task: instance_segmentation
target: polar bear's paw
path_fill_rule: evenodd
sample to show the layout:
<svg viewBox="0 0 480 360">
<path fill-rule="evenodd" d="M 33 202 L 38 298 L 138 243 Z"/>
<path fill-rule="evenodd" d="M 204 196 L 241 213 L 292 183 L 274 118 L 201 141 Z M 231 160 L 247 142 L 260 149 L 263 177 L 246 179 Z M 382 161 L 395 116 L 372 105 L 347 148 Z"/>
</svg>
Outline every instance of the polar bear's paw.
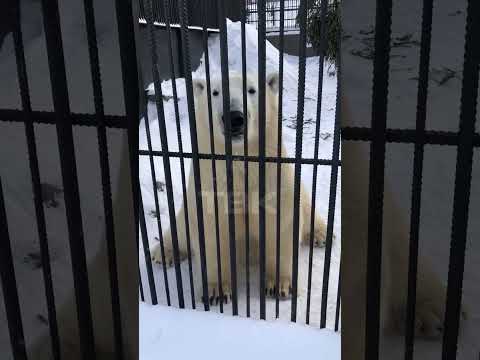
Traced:
<svg viewBox="0 0 480 360">
<path fill-rule="evenodd" d="M 436 299 L 431 301 L 421 303 L 416 305 L 414 331 L 416 337 L 433 340 L 437 340 L 442 337 L 444 329 L 444 303 Z M 399 326 L 402 331 L 405 331 L 405 319 L 406 317 L 405 312 L 401 318 L 401 322 Z M 466 313 L 465 308 L 462 308 L 461 319 L 466 319 Z"/>
<path fill-rule="evenodd" d="M 292 292 L 291 279 L 286 277 L 280 277 L 279 282 L 278 296 L 281 300 L 285 300 L 291 298 Z M 275 278 L 270 278 L 272 279 L 267 279 L 265 293 L 272 298 L 276 298 L 277 291 L 276 286 L 276 282 Z"/>
<path fill-rule="evenodd" d="M 429 339 L 440 339 L 443 334 L 444 326 L 444 306 L 436 306 L 433 304 L 426 303 L 421 305 L 416 309 L 415 322 L 415 335 L 418 337 L 423 337 Z M 460 319 L 464 321 L 467 317 L 466 308 L 462 306 Z"/>
<path fill-rule="evenodd" d="M 326 246 L 326 236 L 327 228 L 324 222 L 322 221 L 318 221 L 315 225 L 315 227 L 313 237 L 313 246 L 316 247 L 322 248 Z M 303 239 L 303 245 L 305 246 L 309 246 L 310 242 L 310 231 L 308 231 L 304 234 Z M 333 240 L 335 237 L 335 235 L 333 235 Z"/>
<path fill-rule="evenodd" d="M 217 305 L 221 302 L 226 305 L 232 298 L 231 290 L 230 286 L 227 282 L 223 282 L 221 290 L 217 283 L 208 283 L 208 303 L 211 305 Z M 205 299 L 202 295 L 202 302 L 205 303 Z"/>
<path fill-rule="evenodd" d="M 164 249 L 165 265 L 168 267 L 172 267 L 174 264 L 174 255 L 173 248 L 169 247 L 165 247 Z M 161 247 L 158 243 L 154 248 L 151 254 L 152 261 L 156 263 L 162 264 L 163 262 Z M 186 259 L 188 254 L 184 251 L 180 250 L 179 251 L 180 262 Z"/>
<path fill-rule="evenodd" d="M 438 339 L 442 336 L 443 332 L 443 314 L 438 307 L 433 304 L 423 303 L 416 306 L 415 317 L 415 336 L 430 339 Z"/>
<path fill-rule="evenodd" d="M 319 225 L 317 221 L 314 232 L 314 246 L 317 247 L 325 247 L 326 245 L 326 236 L 327 228 L 325 224 L 323 222 Z"/>
</svg>

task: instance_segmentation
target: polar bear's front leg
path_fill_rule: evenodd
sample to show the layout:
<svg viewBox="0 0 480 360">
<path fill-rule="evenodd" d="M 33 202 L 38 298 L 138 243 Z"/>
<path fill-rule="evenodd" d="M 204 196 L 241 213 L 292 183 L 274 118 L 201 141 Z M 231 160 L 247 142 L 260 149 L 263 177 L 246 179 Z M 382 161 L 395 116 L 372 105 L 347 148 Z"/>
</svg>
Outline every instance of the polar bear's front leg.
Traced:
<svg viewBox="0 0 480 360">
<path fill-rule="evenodd" d="M 282 165 L 281 170 L 281 176 L 283 180 L 280 192 L 280 207 L 277 206 L 277 199 L 278 195 L 277 191 L 276 180 L 277 166 L 269 163 L 266 167 L 267 175 L 267 185 L 265 201 L 266 221 L 266 293 L 271 296 L 276 296 L 277 292 L 282 299 L 288 298 L 292 293 L 292 281 L 293 225 L 294 209 L 295 205 L 300 206 L 298 210 L 299 214 L 299 240 L 302 236 L 302 224 L 304 213 L 299 203 L 294 204 L 294 168 L 290 165 Z M 280 216 L 280 244 L 278 266 L 279 273 L 277 290 L 277 216 Z"/>
<path fill-rule="evenodd" d="M 311 199 L 310 195 L 306 191 L 305 187 L 302 184 L 301 189 L 301 203 L 300 203 L 303 221 L 302 228 L 301 237 L 303 245 L 309 245 L 311 236 L 311 220 L 312 204 L 310 200 Z M 316 210 L 314 215 L 313 232 L 313 245 L 316 247 L 325 247 L 326 241 L 327 225 L 323 218 L 322 219 Z M 332 238 L 335 238 L 334 234 Z"/>
<path fill-rule="evenodd" d="M 280 234 L 280 255 L 278 261 L 279 274 L 278 283 L 278 294 L 281 299 L 285 299 L 291 296 L 292 292 L 292 247 L 292 239 L 293 231 L 291 226 L 287 229 L 283 229 Z M 277 278 L 276 274 L 277 264 L 276 234 L 271 227 L 266 232 L 266 287 L 265 292 L 270 296 L 275 297 L 277 293 Z"/>
<path fill-rule="evenodd" d="M 208 292 L 208 302 L 212 305 L 216 305 L 221 301 L 228 303 L 232 296 L 231 290 L 230 265 L 230 254 L 228 224 L 228 214 L 226 208 L 226 194 L 222 192 L 217 192 L 218 210 L 218 236 L 219 244 L 217 244 L 217 224 L 215 220 L 214 208 L 215 208 L 213 193 L 209 193 L 203 197 L 205 225 L 204 229 L 205 237 L 205 256 L 207 270 Z M 198 260 L 201 260 L 199 255 Z"/>
<path fill-rule="evenodd" d="M 174 254 L 172 238 L 171 229 L 168 229 L 163 235 L 163 250 L 162 247 L 162 243 L 156 244 L 152 251 L 152 260 L 157 263 L 165 263 L 169 267 L 173 266 L 174 262 Z M 178 241 L 179 253 L 179 260 L 182 261 L 187 258 L 187 247 L 186 234 L 185 227 L 186 229 L 185 216 L 185 210 L 183 205 L 176 217 L 177 237 Z"/>
</svg>

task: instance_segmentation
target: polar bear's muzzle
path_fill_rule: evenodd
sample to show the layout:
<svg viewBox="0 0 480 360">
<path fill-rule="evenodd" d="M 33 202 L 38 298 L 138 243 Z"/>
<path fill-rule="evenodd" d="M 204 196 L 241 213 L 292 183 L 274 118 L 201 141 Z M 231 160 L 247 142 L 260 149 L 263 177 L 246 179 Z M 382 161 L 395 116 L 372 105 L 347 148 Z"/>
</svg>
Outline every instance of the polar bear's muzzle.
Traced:
<svg viewBox="0 0 480 360">
<path fill-rule="evenodd" d="M 233 140 L 242 136 L 244 132 L 245 118 L 243 112 L 239 111 L 232 111 L 231 113 L 230 111 L 231 131 L 231 135 Z M 225 120 L 224 116 L 221 117 L 225 127 Z"/>
</svg>

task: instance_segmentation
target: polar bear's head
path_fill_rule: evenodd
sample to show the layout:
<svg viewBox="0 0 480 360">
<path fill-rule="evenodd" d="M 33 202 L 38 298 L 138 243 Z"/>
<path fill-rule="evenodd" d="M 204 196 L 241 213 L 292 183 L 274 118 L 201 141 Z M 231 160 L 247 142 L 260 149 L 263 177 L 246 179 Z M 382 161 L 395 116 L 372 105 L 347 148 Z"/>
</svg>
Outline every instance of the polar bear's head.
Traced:
<svg viewBox="0 0 480 360">
<path fill-rule="evenodd" d="M 243 103 L 243 82 L 241 73 L 231 71 L 229 74 L 229 85 L 231 133 L 232 143 L 233 148 L 242 148 L 245 136 L 247 136 L 248 142 L 251 143 L 258 141 L 259 99 L 258 75 L 249 73 L 247 75 L 246 97 L 247 105 L 245 114 Z M 216 76 L 212 74 L 210 84 L 212 120 L 213 130 L 215 140 L 224 143 L 225 141 L 225 133 L 226 129 L 225 124 L 226 118 L 223 109 L 223 101 L 222 80 L 220 75 Z M 207 89 L 207 84 L 205 79 L 201 78 L 195 78 L 193 82 L 196 109 L 197 125 L 197 130 L 201 133 L 209 132 L 209 117 Z M 266 131 L 269 133 L 273 125 L 276 128 L 278 109 L 278 92 L 279 82 L 278 73 L 274 72 L 266 76 L 266 83 L 265 87 L 266 93 Z"/>
</svg>

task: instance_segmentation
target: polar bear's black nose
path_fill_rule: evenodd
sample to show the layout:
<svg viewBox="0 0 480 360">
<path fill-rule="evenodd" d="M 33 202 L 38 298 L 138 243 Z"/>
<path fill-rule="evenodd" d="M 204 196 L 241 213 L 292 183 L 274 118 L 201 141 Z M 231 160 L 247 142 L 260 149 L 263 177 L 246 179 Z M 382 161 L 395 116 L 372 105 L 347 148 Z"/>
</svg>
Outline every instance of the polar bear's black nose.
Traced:
<svg viewBox="0 0 480 360">
<path fill-rule="evenodd" d="M 244 118 L 244 114 L 240 111 L 232 111 L 230 113 L 231 129 L 232 137 L 236 137 L 242 135 L 243 133 L 245 119 Z M 223 118 L 224 123 L 225 123 L 225 119 Z"/>
</svg>

